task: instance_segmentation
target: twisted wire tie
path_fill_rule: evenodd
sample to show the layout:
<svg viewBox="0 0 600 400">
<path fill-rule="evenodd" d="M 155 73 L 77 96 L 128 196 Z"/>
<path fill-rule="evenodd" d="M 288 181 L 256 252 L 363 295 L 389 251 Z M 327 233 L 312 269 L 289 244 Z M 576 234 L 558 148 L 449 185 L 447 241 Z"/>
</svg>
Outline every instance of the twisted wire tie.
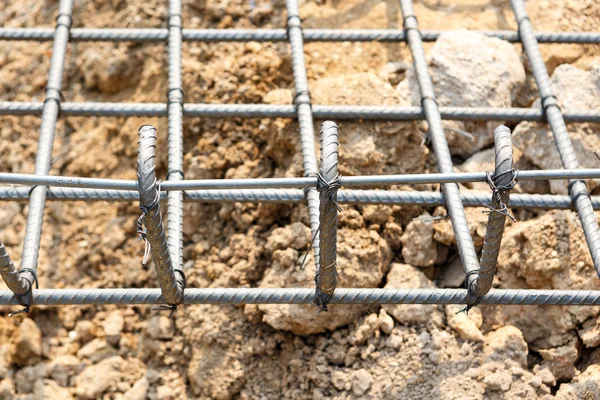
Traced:
<svg viewBox="0 0 600 400">
<path fill-rule="evenodd" d="M 517 169 L 512 168 L 497 175 L 492 176 L 491 172 L 486 171 L 486 179 L 488 184 L 492 191 L 492 196 L 498 205 L 498 208 L 494 208 L 486 203 L 482 205 L 488 209 L 481 212 L 488 213 L 494 212 L 510 218 L 514 223 L 516 220 L 509 210 L 507 206 L 502 199 L 502 194 L 513 189 L 517 183 L 518 173 Z M 503 177 L 508 174 L 512 174 L 512 178 L 510 182 L 502 185 L 497 183 L 498 179 Z"/>
<path fill-rule="evenodd" d="M 481 269 L 477 269 L 468 272 L 465 277 L 465 283 L 467 291 L 467 299 L 466 297 L 467 304 L 464 308 L 456 312 L 455 314 L 459 314 L 464 312 L 467 316 L 470 310 L 481 302 L 482 297 L 477 296 L 474 302 L 470 303 L 471 293 L 471 288 L 469 284 L 469 279 L 471 275 L 479 275 Z"/>
<path fill-rule="evenodd" d="M 318 174 L 317 177 L 317 190 L 319 193 L 326 192 L 328 200 L 328 208 L 327 212 L 331 211 L 331 207 L 335 207 L 339 213 L 343 210 L 334 197 L 334 195 L 341 186 L 341 177 L 339 174 L 329 181 L 326 181 L 322 175 Z M 321 311 L 328 311 L 327 305 L 333 295 L 333 293 L 322 300 L 320 296 L 316 295 L 315 298 L 315 305 L 319 307 L 319 309 L 314 316 L 318 315 Z M 321 271 L 315 271 L 315 283 L 317 283 L 320 276 Z M 325 266 L 321 265 L 321 269 Z M 337 277 L 337 270 L 336 272 L 336 279 Z"/>
<path fill-rule="evenodd" d="M 338 202 L 333 200 L 333 190 L 341 188 L 341 175 L 338 175 L 329 182 L 328 182 L 319 174 L 317 174 L 317 191 L 320 192 L 327 190 L 328 192 L 330 201 L 334 204 L 339 213 L 342 209 Z M 320 231 L 321 228 L 320 223 L 318 227 L 313 235 L 308 249 L 306 250 L 300 269 L 303 270 L 305 266 L 306 259 L 312 248 L 317 235 Z M 315 279 L 318 277 L 316 275 Z"/>
</svg>

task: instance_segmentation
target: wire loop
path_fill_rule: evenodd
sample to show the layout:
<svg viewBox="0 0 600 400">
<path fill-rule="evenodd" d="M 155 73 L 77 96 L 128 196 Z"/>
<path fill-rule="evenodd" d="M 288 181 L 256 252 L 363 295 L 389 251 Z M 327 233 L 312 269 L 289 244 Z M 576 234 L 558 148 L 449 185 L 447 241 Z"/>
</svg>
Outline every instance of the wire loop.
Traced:
<svg viewBox="0 0 600 400">
<path fill-rule="evenodd" d="M 18 272 L 21 274 L 27 272 L 31 273 L 33 276 L 33 282 L 26 279 L 29 283 L 29 288 L 25 293 L 21 294 L 15 294 L 14 297 L 23 308 L 23 309 L 9 313 L 8 316 L 11 317 L 20 314 L 29 313 L 30 311 L 31 304 L 27 304 L 27 302 L 23 299 L 27 297 L 32 293 L 33 287 L 33 283 L 35 283 L 36 289 L 39 289 L 39 284 L 37 276 L 36 271 L 31 268 L 23 268 Z"/>
<path fill-rule="evenodd" d="M 470 271 L 466 273 L 465 278 L 465 285 L 467 290 L 467 294 L 466 299 L 467 305 L 462 309 L 456 312 L 456 314 L 463 313 L 463 312 L 468 315 L 468 312 L 474 307 L 478 305 L 481 301 L 482 297 L 473 295 L 471 285 L 469 284 L 470 278 L 473 274 L 476 277 L 478 277 L 480 273 L 480 269 L 476 269 Z M 472 296 L 476 298 L 474 302 L 470 302 Z"/>
<path fill-rule="evenodd" d="M 335 206 L 340 213 L 342 210 L 342 208 L 334 198 L 334 194 L 335 194 L 337 190 L 341 188 L 341 175 L 338 174 L 336 177 L 329 181 L 329 182 L 325 180 L 321 174 L 317 174 L 317 190 L 319 193 L 325 191 L 327 192 L 329 199 Z"/>
<path fill-rule="evenodd" d="M 486 180 L 492 191 L 492 197 L 498 205 L 498 208 L 494 208 L 487 204 L 482 205 L 490 210 L 483 210 L 484 213 L 489 213 L 494 212 L 509 217 L 514 223 L 516 220 L 509 210 L 507 206 L 501 198 L 504 193 L 513 189 L 517 183 L 518 173 L 517 169 L 512 168 L 508 170 L 492 176 L 492 172 L 486 171 Z M 512 180 L 507 184 L 497 184 L 498 180 L 508 174 L 512 174 Z"/>
</svg>

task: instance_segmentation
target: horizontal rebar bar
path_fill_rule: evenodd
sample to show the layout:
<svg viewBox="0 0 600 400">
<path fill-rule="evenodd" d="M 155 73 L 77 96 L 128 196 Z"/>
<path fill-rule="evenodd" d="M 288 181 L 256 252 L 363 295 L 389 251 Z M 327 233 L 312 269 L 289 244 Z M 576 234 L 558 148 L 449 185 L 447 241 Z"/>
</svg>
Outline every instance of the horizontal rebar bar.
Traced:
<svg viewBox="0 0 600 400">
<path fill-rule="evenodd" d="M 354 120 L 359 119 L 382 120 L 421 120 L 425 118 L 422 108 L 418 107 L 390 106 L 313 105 L 313 116 L 318 119 Z M 184 105 L 184 116 L 191 117 L 218 118 L 223 117 L 258 118 L 296 118 L 296 108 L 292 105 L 248 104 L 199 104 L 189 103 Z M 61 104 L 61 113 L 65 116 L 92 116 L 115 117 L 125 116 L 150 117 L 167 117 L 167 105 L 160 103 L 128 103 L 66 102 Z M 500 108 L 484 107 L 480 108 L 460 107 L 439 107 L 440 113 L 444 120 L 501 121 L 546 121 L 542 109 L 524 108 Z M 0 102 L 0 115 L 41 115 L 43 102 Z M 569 122 L 600 122 L 600 110 L 585 110 L 581 111 L 571 111 L 562 115 Z"/>
<path fill-rule="evenodd" d="M 214 179 L 167 181 L 161 183 L 161 190 L 169 191 L 223 189 L 314 188 L 318 186 L 318 177 L 290 177 L 292 178 Z M 340 177 L 340 184 L 344 187 L 354 187 L 380 185 L 434 184 L 487 182 L 487 172 L 460 172 L 458 173 L 445 173 L 389 175 L 349 176 Z M 0 184 L 29 185 L 41 185 L 53 187 L 62 187 L 115 190 L 136 190 L 138 181 L 103 178 L 93 178 L 62 176 L 41 176 L 30 174 L 0 173 Z M 516 172 L 517 180 L 525 181 L 575 179 L 600 179 L 600 169 L 560 169 L 556 170 L 521 170 Z"/>
<path fill-rule="evenodd" d="M 308 288 L 231 288 L 197 289 L 188 288 L 185 292 L 182 304 L 310 304 L 314 302 L 315 290 Z M 466 289 L 398 289 L 338 288 L 333 295 L 330 303 L 339 304 L 465 304 L 467 293 Z M 57 306 L 61 305 L 152 304 L 165 304 L 160 289 L 42 289 L 33 291 L 33 304 Z M 583 306 L 600 304 L 600 290 L 544 290 L 496 289 L 481 298 L 481 304 L 526 305 L 564 305 Z M 0 305 L 19 305 L 11 291 L 0 291 Z"/>
<path fill-rule="evenodd" d="M 186 191 L 185 196 L 188 201 L 210 203 L 237 202 L 258 203 L 291 204 L 301 203 L 306 200 L 303 189 L 254 189 L 238 190 L 231 190 L 210 190 Z M 445 204 L 443 193 L 426 191 L 366 190 L 339 190 L 338 195 L 338 202 L 345 204 L 384 204 L 430 206 L 439 206 Z M 48 188 L 48 200 L 73 201 L 135 201 L 140 197 L 136 191 L 70 188 Z M 510 201 L 511 208 L 539 209 L 549 210 L 556 209 L 572 209 L 572 202 L 570 197 L 566 195 L 528 194 L 511 194 Z M 0 200 L 9 201 L 22 201 L 28 199 L 31 187 L 0 187 Z M 461 198 L 465 206 L 477 207 L 490 203 L 489 193 L 481 192 L 461 192 Z M 600 197 L 594 195 L 592 202 L 593 208 L 600 211 Z M 166 200 L 167 195 L 164 191 L 161 196 L 161 200 Z"/>
<path fill-rule="evenodd" d="M 286 29 L 182 29 L 182 41 L 195 42 L 247 42 L 251 41 L 266 42 L 283 42 L 288 40 Z M 406 38 L 403 29 L 303 29 L 304 42 L 341 42 L 345 41 L 358 42 L 405 42 Z M 71 41 L 118 41 L 141 42 L 168 42 L 168 30 L 160 28 L 156 29 L 118 28 L 72 28 L 71 33 Z M 600 32 L 538 32 L 534 34 L 539 43 L 570 43 L 589 44 L 600 43 Z M 54 33 L 51 28 L 0 28 L 0 40 L 24 40 L 49 41 L 53 39 Z M 492 37 L 496 37 L 513 43 L 520 42 L 519 33 L 515 31 L 497 30 L 499 31 L 474 31 Z M 446 31 L 436 30 L 421 30 L 423 41 L 430 42 L 435 41 Z"/>
</svg>

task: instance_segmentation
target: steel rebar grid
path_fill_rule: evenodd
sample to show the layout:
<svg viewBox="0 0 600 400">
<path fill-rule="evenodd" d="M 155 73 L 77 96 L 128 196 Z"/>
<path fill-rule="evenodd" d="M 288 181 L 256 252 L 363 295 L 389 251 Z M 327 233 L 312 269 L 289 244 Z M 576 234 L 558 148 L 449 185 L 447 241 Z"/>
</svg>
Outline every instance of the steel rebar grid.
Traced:
<svg viewBox="0 0 600 400">
<path fill-rule="evenodd" d="M 301 152 L 302 153 L 304 176 L 309 177 L 316 177 L 318 170 L 315 143 L 314 126 L 309 88 L 304 53 L 304 46 L 302 30 L 298 7 L 297 0 L 286 0 L 287 20 L 287 36 L 289 37 L 295 92 L 294 98 L 300 134 Z M 319 224 L 319 195 L 315 188 L 306 188 L 306 194 L 310 224 L 312 235 L 312 246 L 314 255 L 315 273 L 318 274 L 320 270 L 320 247 Z"/>
<path fill-rule="evenodd" d="M 167 95 L 168 117 L 168 162 L 167 181 L 176 182 L 184 180 L 183 167 L 183 96 L 181 66 L 181 34 L 182 27 L 181 0 L 169 0 L 168 37 L 168 91 Z M 183 206 L 184 194 L 180 191 L 173 191 L 168 193 L 167 220 L 168 244 L 170 255 L 176 275 L 178 286 L 182 288 L 182 296 L 185 289 L 185 281 L 183 269 Z"/>
<path fill-rule="evenodd" d="M 379 106 L 312 105 L 313 116 L 319 119 L 352 120 L 360 119 L 379 120 L 398 120 L 411 121 L 424 119 L 424 111 L 419 107 Z M 254 118 L 296 118 L 297 113 L 294 105 L 244 104 L 199 104 L 189 103 L 183 105 L 183 114 L 188 117 L 218 118 L 225 117 Z M 167 117 L 167 105 L 160 103 L 114 103 L 80 102 L 72 103 L 66 102 L 61 104 L 61 113 L 65 116 L 92 116 L 115 117 L 128 116 L 145 117 Z M 540 109 L 524 108 L 501 108 L 483 107 L 479 108 L 459 107 L 439 107 L 440 114 L 444 120 L 477 121 L 545 121 L 544 113 Z M 43 107 L 42 102 L 0 102 L 0 115 L 40 115 Z M 565 120 L 571 122 L 600 122 L 600 110 L 584 110 L 582 111 L 572 111 L 563 115 Z"/>
<path fill-rule="evenodd" d="M 337 288 L 329 303 L 336 304 L 467 304 L 467 289 L 396 289 Z M 182 304 L 310 304 L 314 302 L 315 290 L 308 288 L 289 288 L 285 289 L 263 288 L 212 288 L 201 289 L 187 288 Z M 165 304 L 160 289 L 42 289 L 33 291 L 33 304 L 55 306 L 62 305 L 157 304 Z M 495 289 L 479 299 L 481 304 L 524 305 L 559 305 L 582 306 L 600 305 L 600 290 L 534 290 L 512 289 Z M 18 305 L 11 291 L 0 291 L 0 305 Z"/>
<path fill-rule="evenodd" d="M 213 189 L 270 189 L 293 188 L 317 188 L 319 184 L 318 177 L 291 177 L 289 178 L 264 178 L 230 179 L 172 180 L 161 183 L 161 189 L 168 192 L 175 191 L 208 190 Z M 464 172 L 462 173 L 440 173 L 420 174 L 352 176 L 340 177 L 339 182 L 342 187 L 358 187 L 378 185 L 402 185 L 487 182 L 487 172 Z M 127 190 L 136 190 L 138 181 L 106 178 L 96 178 L 60 176 L 6 173 L 0 173 L 0 184 L 29 185 L 42 185 L 50 187 L 65 187 L 87 189 Z M 576 179 L 600 179 L 600 169 L 564 169 L 560 170 L 524 170 L 515 172 L 516 179 L 524 181 Z"/>
<path fill-rule="evenodd" d="M 199 42 L 246 42 L 250 41 L 267 42 L 284 42 L 288 40 L 286 29 L 182 29 L 182 41 Z M 307 29 L 303 31 L 304 42 L 339 42 L 343 41 L 362 42 L 405 42 L 406 38 L 404 31 L 395 29 Z M 71 33 L 71 41 L 119 41 L 142 42 L 167 42 L 169 33 L 167 29 L 156 29 L 88 28 L 72 28 Z M 566 43 L 595 44 L 600 43 L 600 33 L 594 32 L 536 32 L 535 36 L 539 43 Z M 22 40 L 51 41 L 54 36 L 54 31 L 49 28 L 0 28 L 0 40 Z M 498 30 L 500 31 L 475 31 L 486 35 L 515 43 L 520 41 L 518 32 Z M 423 42 L 435 42 L 444 31 L 434 30 L 421 30 Z"/>
<path fill-rule="evenodd" d="M 453 166 L 449 148 L 445 135 L 429 72 L 422 41 L 418 28 L 417 20 L 413 9 L 412 0 L 399 0 L 403 18 L 404 27 L 412 57 L 421 97 L 421 101 L 429 128 L 429 135 L 437 161 L 438 168 L 441 173 L 453 173 Z M 446 207 L 451 220 L 459 254 L 467 277 L 467 287 L 471 292 L 471 285 L 478 275 L 480 268 L 475 249 L 468 225 L 458 186 L 454 183 L 444 183 L 443 188 L 446 201 Z"/>
<path fill-rule="evenodd" d="M 42 109 L 42 117 L 34 174 L 42 176 L 49 172 L 52 156 L 52 150 L 58 114 L 60 110 L 61 92 L 64 65 L 69 35 L 69 31 L 72 21 L 72 0 L 60 0 L 55 30 L 52 54 L 50 64 L 46 89 L 46 96 Z M 28 305 L 31 301 L 31 290 L 37 279 L 36 275 L 47 187 L 43 186 L 34 186 L 31 190 L 29 201 L 29 208 L 26 225 L 26 229 L 21 260 L 21 266 L 18 280 L 12 279 L 5 280 L 10 289 L 17 295 L 27 295 L 19 303 L 26 304 L 24 311 L 29 311 Z"/>
<path fill-rule="evenodd" d="M 550 83 L 550 79 L 529 19 L 524 4 L 523 0 L 510 0 L 519 29 L 521 40 L 541 97 L 542 108 L 545 113 L 556 143 L 564 168 L 575 169 L 579 167 L 575 151 L 568 134 L 560 108 L 557 103 L 557 99 L 553 93 Z M 578 180 L 570 180 L 569 187 L 569 192 L 580 219 L 596 272 L 600 277 L 600 230 L 593 209 L 588 191 L 585 182 Z"/>
<path fill-rule="evenodd" d="M 208 190 L 186 191 L 185 196 L 188 201 L 210 203 L 235 202 L 285 204 L 294 204 L 306 202 L 304 189 L 255 189 L 235 190 Z M 338 195 L 338 203 L 345 204 L 386 204 L 432 206 L 446 205 L 443 193 L 426 191 L 376 190 L 339 190 Z M 48 188 L 48 200 L 67 201 L 135 201 L 140 197 L 136 191 L 70 188 Z M 558 209 L 567 210 L 572 209 L 571 197 L 564 195 L 511 194 L 511 208 L 549 210 Z M 0 187 L 0 200 L 11 201 L 23 201 L 29 198 L 30 187 Z M 461 199 L 464 205 L 470 207 L 480 207 L 485 204 L 489 204 L 489 193 L 477 192 L 461 192 Z M 600 210 L 600 197 L 596 196 L 591 198 L 594 210 Z M 163 192 L 160 200 L 166 200 L 167 194 Z"/>
</svg>

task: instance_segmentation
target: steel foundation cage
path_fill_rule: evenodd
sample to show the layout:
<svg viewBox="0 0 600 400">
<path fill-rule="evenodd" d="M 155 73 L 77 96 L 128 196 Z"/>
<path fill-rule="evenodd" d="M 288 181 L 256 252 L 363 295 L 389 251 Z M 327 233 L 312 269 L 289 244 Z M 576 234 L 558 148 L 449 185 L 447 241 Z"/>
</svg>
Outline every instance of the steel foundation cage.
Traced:
<svg viewBox="0 0 600 400">
<path fill-rule="evenodd" d="M 0 102 L 0 115 L 42 115 L 34 175 L 0 173 L 0 200 L 30 202 L 20 270 L 14 266 L 4 247 L 0 243 L 0 273 L 11 290 L 0 291 L 0 305 L 23 305 L 26 312 L 33 305 L 102 304 L 259 304 L 312 304 L 326 290 L 326 303 L 346 303 L 498 304 L 600 305 L 600 290 L 491 290 L 490 269 L 479 262 L 468 228 L 464 208 L 489 204 L 494 209 L 490 217 L 505 219 L 495 206 L 510 202 L 510 208 L 557 209 L 574 209 L 578 214 L 596 271 L 600 274 L 600 233 L 593 209 L 600 209 L 600 197 L 589 196 L 584 179 L 600 179 L 600 170 L 580 169 L 564 122 L 600 122 L 600 109 L 562 113 L 550 87 L 548 74 L 537 43 L 600 43 L 600 33 L 587 32 L 535 33 L 526 12 L 523 0 L 510 0 L 519 31 L 485 31 L 487 35 L 522 44 L 540 93 L 542 108 L 485 108 L 439 107 L 436 101 L 423 47 L 423 41 L 435 41 L 442 31 L 420 31 L 411 0 L 400 0 L 404 30 L 359 30 L 303 29 L 296 0 L 286 0 L 287 18 L 285 29 L 182 29 L 181 0 L 169 0 L 168 29 L 72 29 L 72 0 L 61 0 L 55 28 L 0 28 L 0 40 L 53 41 L 53 48 L 44 102 Z M 168 118 L 168 173 L 159 190 L 152 184 L 143 189 L 154 190 L 155 203 L 144 204 L 148 239 L 154 251 L 158 239 L 165 240 L 165 269 L 158 272 L 161 289 L 35 289 L 43 215 L 46 201 L 142 201 L 142 176 L 136 181 L 74 177 L 48 176 L 58 115 L 63 116 L 159 116 Z M 308 203 L 318 290 L 303 288 L 255 289 L 237 288 L 207 289 L 184 288 L 182 239 L 183 200 L 203 202 L 235 202 Z M 338 216 L 330 206 L 339 203 L 355 204 L 442 205 L 448 209 L 466 276 L 467 289 L 379 289 L 326 288 L 319 276 L 335 270 L 335 228 Z M 192 117 L 294 118 L 298 121 L 304 172 L 303 178 L 185 180 L 183 168 L 183 116 Z M 303 46 L 305 42 L 336 42 L 340 41 L 406 42 L 410 49 L 421 94 L 421 107 L 312 105 L 306 71 Z M 290 42 L 295 94 L 292 105 L 242 104 L 184 104 L 181 71 L 181 41 L 226 42 Z M 441 120 L 540 121 L 548 123 L 554 135 L 564 170 L 513 171 L 512 180 L 541 179 L 569 179 L 569 195 L 508 194 L 510 187 L 498 183 L 502 173 L 455 173 Z M 337 177 L 337 161 L 326 172 L 317 161 L 313 118 L 337 120 L 356 119 L 381 120 L 426 120 L 440 174 Z M 164 103 L 126 103 L 62 102 L 61 91 L 65 57 L 69 41 L 162 42 L 168 47 L 168 91 Z M 379 185 L 441 183 L 443 192 L 354 189 L 347 188 Z M 457 182 L 491 182 L 498 185 L 493 196 L 484 193 L 460 192 Z M 167 200 L 167 231 L 150 234 L 150 225 L 161 231 L 163 222 L 149 220 L 148 212 L 159 208 L 160 200 Z M 497 238 L 491 274 L 492 279 L 502 231 Z M 330 133 L 322 132 L 322 141 L 335 146 L 328 138 Z M 323 130 L 332 132 L 333 124 Z M 170 289 L 163 284 L 168 281 L 172 284 Z"/>
</svg>

